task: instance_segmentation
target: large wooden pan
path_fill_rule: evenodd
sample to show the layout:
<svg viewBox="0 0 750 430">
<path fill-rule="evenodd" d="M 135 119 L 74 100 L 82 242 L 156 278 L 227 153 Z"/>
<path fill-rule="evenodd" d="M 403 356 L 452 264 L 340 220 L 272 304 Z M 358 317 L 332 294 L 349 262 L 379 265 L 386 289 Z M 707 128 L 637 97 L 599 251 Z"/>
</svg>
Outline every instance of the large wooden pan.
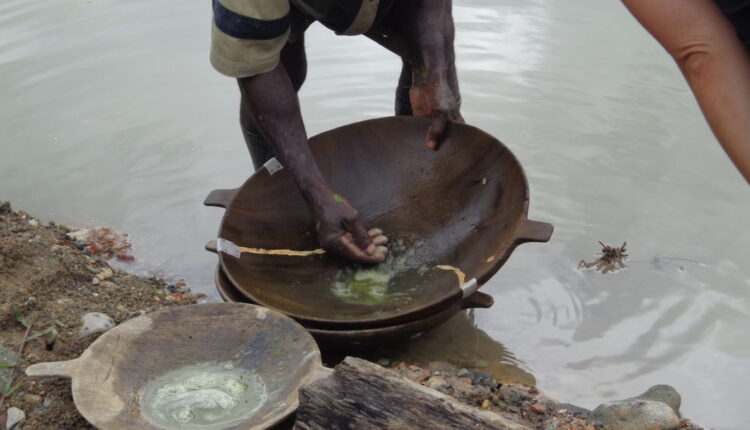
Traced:
<svg viewBox="0 0 750 430">
<path fill-rule="evenodd" d="M 249 304 L 219 303 L 174 307 L 148 314 L 123 323 L 98 338 L 79 358 L 63 362 L 41 363 L 30 366 L 25 372 L 30 376 L 64 376 L 72 379 L 72 393 L 77 408 L 88 421 L 100 430 L 162 429 L 169 430 L 196 428 L 211 430 L 257 430 L 269 428 L 294 412 L 298 405 L 298 387 L 331 372 L 322 367 L 319 350 L 311 336 L 295 321 L 277 312 Z M 242 399 L 234 406 L 227 403 L 224 397 L 216 397 L 215 405 L 209 404 L 218 391 L 237 389 L 237 381 L 210 374 L 202 375 L 212 366 L 219 366 L 219 372 L 231 372 L 235 369 L 249 371 L 257 385 L 265 385 L 264 401 L 250 406 L 247 399 Z M 153 384 L 175 396 L 170 405 L 197 413 L 204 413 L 214 421 L 200 426 L 196 421 L 171 423 L 160 421 L 158 416 L 150 413 L 148 387 Z M 187 387 L 159 386 L 159 381 L 170 374 L 186 370 L 200 379 Z M 238 412 L 234 415 L 220 416 L 232 407 Z M 184 390 L 198 392 L 192 399 Z"/>
<path fill-rule="evenodd" d="M 279 249 L 311 251 L 319 248 L 312 219 L 306 205 L 291 176 L 273 159 L 249 178 L 239 190 L 218 190 L 207 197 L 205 204 L 227 207 L 219 232 L 220 261 L 223 271 L 240 292 L 253 302 L 279 310 L 301 322 L 308 328 L 338 329 L 373 328 L 418 320 L 463 299 L 465 294 L 459 287 L 474 280 L 481 285 L 497 272 L 518 244 L 531 241 L 542 242 L 550 239 L 552 225 L 528 220 L 528 186 L 522 167 L 510 151 L 495 138 L 474 127 L 452 123 L 445 140 L 437 152 L 426 149 L 423 143 L 429 120 L 410 117 L 389 117 L 352 124 L 323 133 L 309 140 L 313 154 L 324 176 L 333 188 L 348 198 L 359 211 L 368 227 L 381 227 L 392 242 L 391 252 L 398 259 L 385 295 L 374 302 L 341 298 L 341 285 L 351 280 L 345 275 L 353 270 L 350 263 L 329 254 L 304 256 L 268 255 L 261 250 Z"/>
<path fill-rule="evenodd" d="M 394 345 L 408 341 L 446 322 L 463 309 L 488 308 L 492 306 L 493 300 L 491 296 L 480 292 L 475 292 L 468 297 L 434 314 L 415 321 L 390 326 L 366 329 L 350 330 L 329 330 L 312 328 L 308 330 L 319 346 L 325 352 L 330 350 L 351 352 L 358 351 L 369 351 L 373 348 Z M 219 266 L 215 273 L 215 284 L 222 299 L 227 302 L 234 302 L 247 303 L 248 301 L 228 279 Z"/>
</svg>

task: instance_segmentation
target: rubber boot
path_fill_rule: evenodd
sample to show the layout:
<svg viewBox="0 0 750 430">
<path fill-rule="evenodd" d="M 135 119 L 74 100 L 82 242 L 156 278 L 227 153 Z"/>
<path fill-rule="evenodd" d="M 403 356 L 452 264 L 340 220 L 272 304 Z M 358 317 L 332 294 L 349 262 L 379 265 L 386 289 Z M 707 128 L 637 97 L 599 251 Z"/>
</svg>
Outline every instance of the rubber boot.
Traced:
<svg viewBox="0 0 750 430">
<path fill-rule="evenodd" d="M 253 162 L 254 167 L 257 172 L 269 159 L 275 157 L 275 153 L 272 147 L 266 142 L 262 136 L 247 130 L 243 126 L 242 130 L 243 136 Z"/>
</svg>

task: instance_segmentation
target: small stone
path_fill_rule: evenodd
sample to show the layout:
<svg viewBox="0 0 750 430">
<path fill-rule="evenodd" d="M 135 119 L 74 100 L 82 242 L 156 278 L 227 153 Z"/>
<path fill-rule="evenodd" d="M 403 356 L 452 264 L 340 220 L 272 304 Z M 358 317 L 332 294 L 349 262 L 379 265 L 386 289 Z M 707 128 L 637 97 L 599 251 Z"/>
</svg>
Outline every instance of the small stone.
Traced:
<svg viewBox="0 0 750 430">
<path fill-rule="evenodd" d="M 140 316 L 144 315 L 148 312 L 146 310 L 142 309 L 141 310 L 134 312 L 127 312 L 126 317 L 126 319 L 131 319 Z"/>
<path fill-rule="evenodd" d="M 25 413 L 20 409 L 15 407 L 11 407 L 7 409 L 6 428 L 8 430 L 16 430 L 20 429 L 19 424 L 26 418 Z"/>
<path fill-rule="evenodd" d="M 97 285 L 101 282 L 100 278 L 96 277 L 94 277 L 91 282 L 93 285 Z"/>
<path fill-rule="evenodd" d="M 113 270 L 108 267 L 104 267 L 97 275 L 97 276 L 101 281 L 106 280 L 110 278 L 114 275 Z"/>
<path fill-rule="evenodd" d="M 438 376 L 433 376 L 429 378 L 425 384 L 427 387 L 435 389 L 445 388 L 449 386 L 448 385 L 445 380 L 442 377 Z"/>
<path fill-rule="evenodd" d="M 538 414 L 546 414 L 547 412 L 547 407 L 542 404 L 538 403 L 534 403 L 529 406 L 529 408 L 533 411 Z"/>
<path fill-rule="evenodd" d="M 520 405 L 526 398 L 527 394 L 511 386 L 503 385 L 498 391 L 501 399 L 507 404 L 514 406 Z"/>
<path fill-rule="evenodd" d="M 91 334 L 105 332 L 114 327 L 114 320 L 106 314 L 95 312 L 84 314 L 82 318 L 83 325 L 78 334 L 81 337 L 85 337 Z"/>
<path fill-rule="evenodd" d="M 471 374 L 470 373 L 466 368 L 462 368 L 457 372 L 456 376 L 461 377 L 467 377 Z"/>
<path fill-rule="evenodd" d="M 390 362 L 391 361 L 385 358 L 381 358 L 383 359 L 378 360 L 378 364 L 384 367 L 385 367 L 389 366 Z"/>
<path fill-rule="evenodd" d="M 37 404 L 41 402 L 42 402 L 43 398 L 41 396 L 34 394 L 28 393 L 23 395 L 23 400 L 28 403 L 33 404 Z"/>
<path fill-rule="evenodd" d="M 639 396 L 627 399 L 609 402 L 599 405 L 591 414 L 588 419 L 588 424 L 601 425 L 610 430 L 637 430 L 641 429 L 670 430 L 677 428 L 680 423 L 679 409 L 681 402 L 680 396 L 675 389 L 667 385 L 658 385 L 651 388 Z"/>
<path fill-rule="evenodd" d="M 100 283 L 100 287 L 105 288 L 115 288 L 118 286 L 114 283 L 109 281 L 103 281 Z"/>
<path fill-rule="evenodd" d="M 33 227 L 38 227 L 40 224 L 38 220 L 34 219 L 30 219 L 28 222 L 29 225 Z"/>
<path fill-rule="evenodd" d="M 489 405 L 489 399 L 486 399 L 482 401 L 481 408 L 483 409 L 487 409 Z"/>
<path fill-rule="evenodd" d="M 135 260 L 135 257 L 129 254 L 119 254 L 116 256 L 117 260 L 127 262 L 131 262 Z"/>
<path fill-rule="evenodd" d="M 427 368 L 432 372 L 440 372 L 444 374 L 454 374 L 457 370 L 456 366 L 455 366 L 450 363 L 443 361 L 433 361 L 428 363 Z"/>
<path fill-rule="evenodd" d="M 477 390 L 478 387 L 473 386 L 470 379 L 466 378 L 451 378 L 449 385 L 454 389 L 453 396 L 457 398 L 462 398 L 466 397 L 471 398 L 475 397 L 475 394 L 488 394 L 490 393 L 481 393 L 481 390 Z"/>
</svg>

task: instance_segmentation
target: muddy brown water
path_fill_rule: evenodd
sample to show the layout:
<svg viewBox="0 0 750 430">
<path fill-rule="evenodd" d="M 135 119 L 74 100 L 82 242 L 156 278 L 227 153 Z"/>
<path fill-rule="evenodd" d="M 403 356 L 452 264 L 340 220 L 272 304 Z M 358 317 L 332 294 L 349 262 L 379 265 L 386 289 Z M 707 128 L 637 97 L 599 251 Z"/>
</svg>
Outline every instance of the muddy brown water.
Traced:
<svg viewBox="0 0 750 430">
<path fill-rule="evenodd" d="M 456 0 L 457 52 L 465 118 L 506 143 L 525 166 L 531 189 L 530 217 L 555 224 L 556 230 L 550 244 L 523 246 L 482 290 L 495 296 L 495 307 L 476 311 L 474 322 L 461 320 L 445 327 L 441 338 L 457 339 L 462 351 L 447 351 L 439 335 L 404 349 L 415 358 L 447 358 L 460 353 L 516 373 L 531 372 L 541 388 L 558 398 L 590 407 L 603 400 L 633 395 L 656 383 L 671 383 L 683 394 L 685 415 L 718 428 L 742 428 L 750 416 L 743 402 L 750 394 L 750 345 L 745 340 L 750 320 L 750 190 L 715 142 L 679 72 L 659 46 L 633 20 L 619 2 L 530 0 Z M 131 233 L 139 263 L 130 269 L 184 277 L 194 290 L 218 297 L 211 284 L 216 257 L 202 250 L 202 244 L 214 237 L 223 211 L 200 206 L 208 190 L 239 186 L 252 169 L 237 126 L 236 84 L 213 71 L 207 62 L 211 2 L 82 0 L 5 0 L 0 6 L 0 198 L 45 220 L 113 226 Z M 389 114 L 400 63 L 392 56 L 366 39 L 337 37 L 315 25 L 308 35 L 309 76 L 300 96 L 308 130 L 312 134 L 355 121 Z M 576 269 L 580 259 L 592 260 L 598 250 L 597 239 L 614 246 L 627 239 L 631 258 L 626 271 L 605 275 Z"/>
</svg>

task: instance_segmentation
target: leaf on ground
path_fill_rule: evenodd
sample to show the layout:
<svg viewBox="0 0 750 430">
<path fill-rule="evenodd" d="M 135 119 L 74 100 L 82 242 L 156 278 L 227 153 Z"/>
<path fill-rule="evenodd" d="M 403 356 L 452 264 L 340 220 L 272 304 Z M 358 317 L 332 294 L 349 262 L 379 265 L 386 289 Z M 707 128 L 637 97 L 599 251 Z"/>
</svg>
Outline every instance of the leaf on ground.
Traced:
<svg viewBox="0 0 750 430">
<path fill-rule="evenodd" d="M 19 309 L 18 308 L 14 308 L 15 318 L 18 322 L 22 324 L 24 327 L 29 328 L 30 326 L 28 322 L 21 313 Z"/>
<path fill-rule="evenodd" d="M 6 381 L 3 387 L 2 393 L 0 393 L 2 396 L 6 397 L 10 397 L 14 391 L 15 392 L 22 384 L 22 380 L 17 381 L 15 385 L 13 383 L 15 379 L 16 378 L 13 378 Z"/>
<path fill-rule="evenodd" d="M 54 333 L 54 338 L 58 337 L 57 336 L 57 332 L 55 328 L 53 327 L 49 327 L 49 328 L 34 333 L 28 336 L 27 341 L 30 341 L 38 337 L 49 334 Z"/>
<path fill-rule="evenodd" d="M 12 368 L 13 366 L 5 362 L 1 362 L 0 360 L 0 368 Z"/>
</svg>

